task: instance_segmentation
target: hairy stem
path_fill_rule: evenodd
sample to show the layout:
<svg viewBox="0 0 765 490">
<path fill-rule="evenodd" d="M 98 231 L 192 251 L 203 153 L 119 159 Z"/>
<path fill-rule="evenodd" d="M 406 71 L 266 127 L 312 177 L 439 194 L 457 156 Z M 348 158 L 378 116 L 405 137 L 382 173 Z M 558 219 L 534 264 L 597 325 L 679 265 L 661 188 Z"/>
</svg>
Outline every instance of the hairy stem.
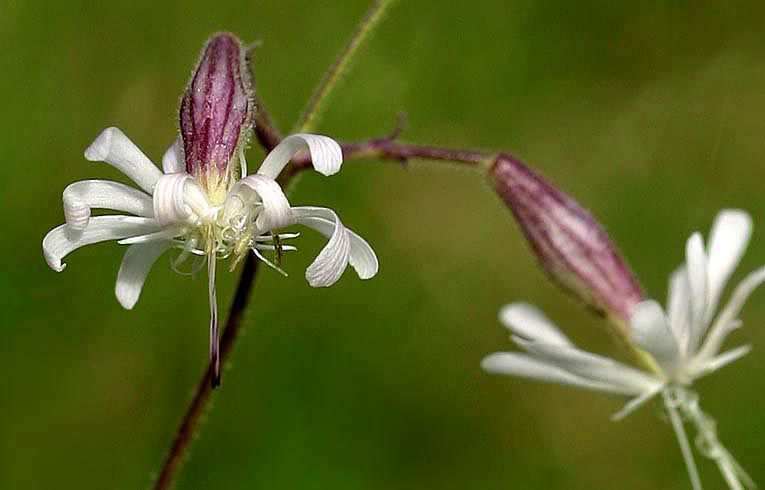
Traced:
<svg viewBox="0 0 765 490">
<path fill-rule="evenodd" d="M 211 381 L 214 375 L 214 367 L 210 365 L 198 384 L 194 395 L 180 424 L 154 485 L 154 490 L 165 490 L 171 487 L 184 461 L 195 436 L 202 417 L 210 401 L 213 389 Z M 220 343 L 220 362 L 223 363 L 228 357 L 241 330 L 243 314 L 247 306 L 254 279 L 258 269 L 259 261 L 250 253 L 246 259 Z"/>
<path fill-rule="evenodd" d="M 296 132 L 308 132 L 314 127 L 325 101 L 332 92 L 343 74 L 348 68 L 359 48 L 379 23 L 388 7 L 390 7 L 394 0 L 376 0 L 351 37 L 333 64 L 327 72 L 309 101 L 298 122 Z"/>
</svg>

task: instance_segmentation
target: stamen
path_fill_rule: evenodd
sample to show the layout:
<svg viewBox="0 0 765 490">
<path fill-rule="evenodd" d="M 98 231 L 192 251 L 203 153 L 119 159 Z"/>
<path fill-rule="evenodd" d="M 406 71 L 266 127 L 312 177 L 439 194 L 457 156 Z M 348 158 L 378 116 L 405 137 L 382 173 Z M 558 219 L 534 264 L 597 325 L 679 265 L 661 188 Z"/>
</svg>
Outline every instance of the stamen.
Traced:
<svg viewBox="0 0 765 490">
<path fill-rule="evenodd" d="M 280 273 L 285 277 L 289 277 L 288 276 L 287 272 L 282 269 L 277 265 L 268 259 L 259 252 L 257 248 L 253 247 L 251 249 L 256 256 L 262 261 L 272 268 Z"/>
</svg>

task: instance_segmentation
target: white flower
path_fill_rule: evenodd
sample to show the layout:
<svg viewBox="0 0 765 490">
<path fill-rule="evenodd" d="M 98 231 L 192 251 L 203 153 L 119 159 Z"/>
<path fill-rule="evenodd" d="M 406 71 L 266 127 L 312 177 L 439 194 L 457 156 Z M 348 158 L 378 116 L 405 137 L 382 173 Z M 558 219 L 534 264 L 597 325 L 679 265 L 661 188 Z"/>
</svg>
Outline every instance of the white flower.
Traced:
<svg viewBox="0 0 765 490">
<path fill-rule="evenodd" d="M 309 134 L 295 134 L 284 139 L 265 159 L 257 173 L 246 176 L 231 185 L 211 184 L 185 171 L 180 137 L 164 154 L 161 171 L 118 128 L 108 128 L 101 133 L 85 152 L 85 158 L 91 161 L 103 161 L 117 168 L 138 185 L 142 190 L 112 181 L 89 180 L 72 183 L 63 191 L 63 204 L 66 223 L 51 230 L 42 241 L 44 256 L 50 267 L 59 272 L 66 266 L 61 260 L 71 252 L 85 245 L 112 240 L 129 246 L 119 269 L 115 289 L 117 299 L 125 309 L 131 309 L 137 301 L 148 272 L 158 257 L 171 248 L 181 249 L 181 255 L 172 263 L 175 268 L 190 255 L 206 258 L 208 265 L 211 318 L 211 354 L 217 357 L 217 307 L 215 297 L 215 259 L 233 256 L 236 261 L 251 250 L 264 260 L 261 250 L 275 250 L 278 256 L 285 250 L 295 250 L 292 246 L 282 245 L 282 239 L 295 238 L 295 234 L 275 234 L 276 230 L 297 223 L 307 226 L 329 237 L 329 241 L 305 272 L 310 285 L 316 287 L 333 285 L 349 263 L 363 280 L 373 277 L 378 269 L 377 258 L 368 243 L 344 225 L 332 209 L 317 207 L 292 207 L 275 179 L 293 156 L 307 146 L 315 169 L 324 175 L 332 175 L 340 169 L 343 155 L 338 144 L 329 137 Z M 93 208 L 113 209 L 130 215 L 90 216 Z M 246 164 L 241 153 L 242 174 L 246 174 Z"/>
<path fill-rule="evenodd" d="M 715 318 L 715 313 L 722 290 L 746 249 L 751 233 L 751 220 L 748 214 L 739 210 L 725 210 L 719 213 L 712 228 L 707 250 L 700 234 L 695 232 L 686 243 L 686 262 L 670 278 L 667 314 L 655 300 L 642 301 L 633 308 L 631 318 L 632 341 L 651 356 L 654 366 L 650 373 L 611 359 L 580 350 L 547 318 L 532 305 L 517 302 L 506 306 L 500 311 L 499 320 L 513 332 L 512 339 L 529 354 L 510 352 L 492 354 L 483 360 L 482 367 L 488 371 L 635 397 L 614 418 L 619 419 L 627 415 L 657 394 L 662 394 L 680 442 L 695 488 L 701 488 L 677 410 L 697 427 L 704 451 L 717 462 L 731 488 L 742 488 L 740 482 L 750 484 L 750 480 L 717 439 L 713 421 L 698 407 L 697 396 L 687 388 L 698 378 L 713 372 L 748 353 L 751 347 L 746 345 L 720 353 L 720 349 L 729 333 L 741 325 L 737 314 L 752 291 L 765 280 L 765 267 L 756 270 L 745 277 L 734 290 L 730 299 Z"/>
</svg>

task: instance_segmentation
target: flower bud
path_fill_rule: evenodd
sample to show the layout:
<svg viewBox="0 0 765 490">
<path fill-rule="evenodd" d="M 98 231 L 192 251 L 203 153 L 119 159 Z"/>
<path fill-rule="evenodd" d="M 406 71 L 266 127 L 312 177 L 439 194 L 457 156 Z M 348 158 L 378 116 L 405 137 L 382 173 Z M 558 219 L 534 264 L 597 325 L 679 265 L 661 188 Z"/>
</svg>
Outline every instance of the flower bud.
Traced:
<svg viewBox="0 0 765 490">
<path fill-rule="evenodd" d="M 632 307 L 646 298 L 644 292 L 604 230 L 591 214 L 572 199 L 536 174 L 516 159 L 506 154 L 499 154 L 490 168 L 489 175 L 493 187 L 511 210 L 545 271 L 563 288 L 599 313 L 613 317 L 625 334 L 629 333 L 629 320 Z"/>
<path fill-rule="evenodd" d="M 244 46 L 236 37 L 226 32 L 214 36 L 208 41 L 192 78 L 184 94 L 180 109 L 180 127 L 183 144 L 186 172 L 199 177 L 213 198 L 217 189 L 222 186 L 226 189 L 241 176 L 237 172 L 243 162 L 239 161 L 251 127 L 250 113 L 253 105 L 251 96 L 252 84 Z"/>
</svg>

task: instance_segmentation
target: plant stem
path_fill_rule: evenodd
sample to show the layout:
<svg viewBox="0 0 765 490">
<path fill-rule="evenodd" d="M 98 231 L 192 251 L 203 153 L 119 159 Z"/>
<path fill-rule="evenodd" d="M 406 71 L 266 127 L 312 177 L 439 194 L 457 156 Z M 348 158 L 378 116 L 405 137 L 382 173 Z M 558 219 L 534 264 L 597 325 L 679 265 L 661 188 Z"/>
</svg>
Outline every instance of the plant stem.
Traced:
<svg viewBox="0 0 765 490">
<path fill-rule="evenodd" d="M 157 490 L 165 490 L 171 488 L 197 432 L 199 424 L 211 397 L 212 391 L 211 381 L 214 373 L 213 367 L 210 365 L 197 386 L 196 391 L 178 428 L 172 444 L 166 456 L 153 488 Z M 250 253 L 245 262 L 231 307 L 225 328 L 220 343 L 220 358 L 221 364 L 227 359 L 241 330 L 243 313 L 247 306 L 254 279 L 260 262 Z"/>
<path fill-rule="evenodd" d="M 344 160 L 362 157 L 374 157 L 393 160 L 405 163 L 412 158 L 443 161 L 477 167 L 488 162 L 492 157 L 492 153 L 470 150 L 454 149 L 412 144 L 400 143 L 389 137 L 370 140 L 366 142 L 341 144 Z M 306 154 L 301 154 L 291 161 L 296 171 L 312 166 L 310 156 Z"/>
<path fill-rule="evenodd" d="M 296 132 L 308 132 L 313 128 L 322 108 L 323 103 L 332 92 L 343 73 L 348 69 L 350 62 L 354 57 L 360 47 L 379 23 L 385 12 L 395 0 L 376 0 L 358 26 L 356 30 L 335 61 L 325 75 L 309 101 L 298 122 Z"/>
<path fill-rule="evenodd" d="M 683 456 L 691 482 L 693 490 L 703 490 L 700 478 L 693 456 L 692 451 L 686 433 L 684 429 L 683 422 L 677 410 L 677 399 L 671 395 L 669 389 L 664 389 L 663 394 L 664 404 L 666 408 Z"/>
</svg>

